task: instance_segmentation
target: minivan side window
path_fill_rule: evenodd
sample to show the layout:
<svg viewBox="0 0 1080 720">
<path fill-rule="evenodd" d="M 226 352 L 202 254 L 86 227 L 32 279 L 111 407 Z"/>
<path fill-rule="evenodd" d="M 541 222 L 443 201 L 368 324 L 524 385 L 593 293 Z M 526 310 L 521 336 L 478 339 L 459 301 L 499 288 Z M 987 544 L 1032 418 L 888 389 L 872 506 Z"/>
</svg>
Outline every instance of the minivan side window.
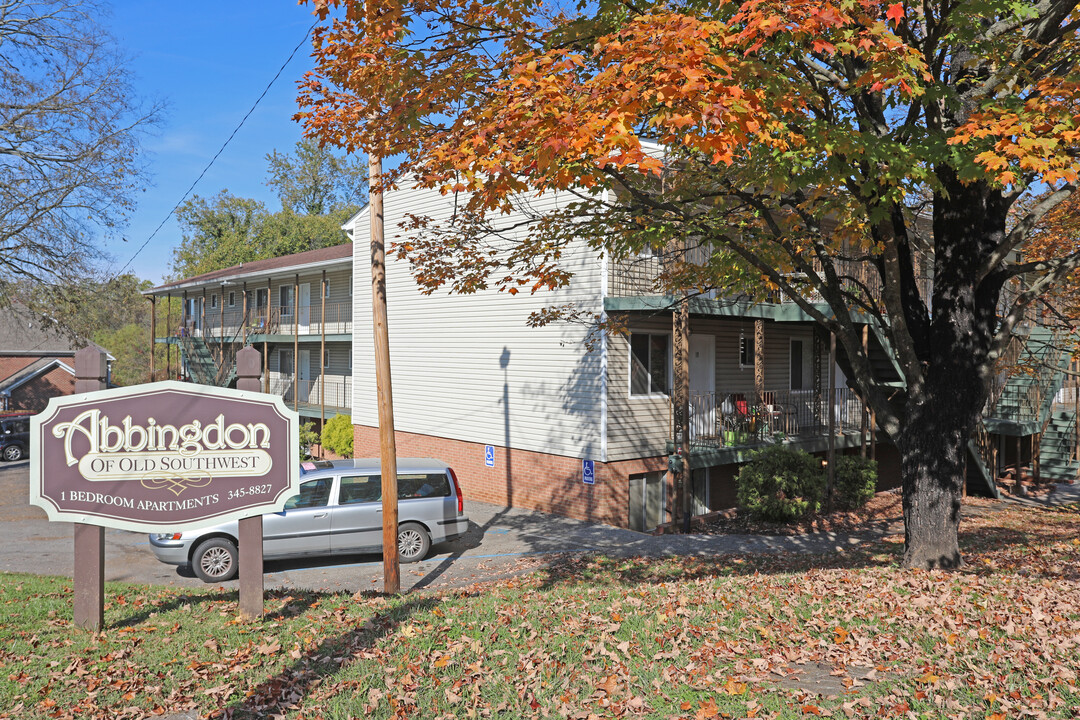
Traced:
<svg viewBox="0 0 1080 720">
<path fill-rule="evenodd" d="M 398 496 L 400 500 L 430 497 L 448 497 L 451 493 L 450 484 L 445 474 L 411 474 L 398 476 Z M 339 493 L 339 505 L 343 505 L 366 502 L 377 502 L 381 500 L 381 475 L 371 475 L 369 476 L 341 477 Z"/>
</svg>

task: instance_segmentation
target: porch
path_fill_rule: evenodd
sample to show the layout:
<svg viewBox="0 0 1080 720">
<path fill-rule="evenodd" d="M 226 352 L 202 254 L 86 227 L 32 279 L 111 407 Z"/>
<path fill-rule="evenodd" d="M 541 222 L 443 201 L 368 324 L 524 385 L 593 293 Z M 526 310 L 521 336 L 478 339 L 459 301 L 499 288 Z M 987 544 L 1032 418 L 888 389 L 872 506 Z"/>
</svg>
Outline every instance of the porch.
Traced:
<svg viewBox="0 0 1080 720">
<path fill-rule="evenodd" d="M 328 419 L 337 414 L 351 414 L 352 384 L 352 375 L 322 375 L 312 379 L 308 379 L 272 374 L 268 392 L 281 396 L 287 406 L 308 417 L 324 417 Z"/>
</svg>

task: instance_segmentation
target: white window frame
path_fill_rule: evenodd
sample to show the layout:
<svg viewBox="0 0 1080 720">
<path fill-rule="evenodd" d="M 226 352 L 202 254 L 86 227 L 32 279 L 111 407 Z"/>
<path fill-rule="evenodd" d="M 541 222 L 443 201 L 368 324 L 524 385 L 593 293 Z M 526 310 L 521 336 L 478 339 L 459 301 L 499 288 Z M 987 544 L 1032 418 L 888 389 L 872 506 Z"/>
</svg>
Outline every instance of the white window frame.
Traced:
<svg viewBox="0 0 1080 720">
<path fill-rule="evenodd" d="M 330 348 L 325 348 L 323 354 L 323 363 L 322 367 L 324 371 L 329 368 L 330 364 Z"/>
<path fill-rule="evenodd" d="M 670 332 L 656 331 L 658 332 L 644 330 L 640 331 L 631 330 L 630 335 L 627 339 L 628 364 L 627 389 L 628 397 L 632 399 L 653 398 L 669 398 L 673 382 L 673 375 L 672 340 Z M 633 367 L 634 359 L 632 338 L 634 334 L 649 336 L 665 336 L 667 344 L 667 350 L 665 362 L 667 376 L 666 381 L 668 392 L 652 392 L 652 378 L 650 372 L 649 393 L 633 393 Z"/>
<path fill-rule="evenodd" d="M 227 307 L 235 307 L 236 303 L 236 291 L 229 291 L 227 296 L 228 300 Z"/>
<path fill-rule="evenodd" d="M 330 300 L 330 280 L 328 279 L 323 282 L 323 299 Z"/>
<path fill-rule="evenodd" d="M 210 294 L 210 309 L 218 309 L 218 294 Z"/>
</svg>

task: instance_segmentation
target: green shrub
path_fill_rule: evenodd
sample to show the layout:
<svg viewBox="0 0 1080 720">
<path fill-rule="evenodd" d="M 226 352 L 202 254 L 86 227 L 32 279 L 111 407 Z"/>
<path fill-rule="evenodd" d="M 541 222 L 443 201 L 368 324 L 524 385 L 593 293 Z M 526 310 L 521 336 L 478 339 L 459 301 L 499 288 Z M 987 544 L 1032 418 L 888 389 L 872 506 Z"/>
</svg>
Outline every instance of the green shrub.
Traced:
<svg viewBox="0 0 1080 720">
<path fill-rule="evenodd" d="M 810 513 L 817 512 L 824 495 L 825 479 L 818 459 L 801 450 L 779 445 L 774 445 L 752 453 L 751 459 L 740 471 L 737 482 L 737 499 L 739 507 L 759 519 L 774 521 L 788 521 L 798 519 Z"/>
<path fill-rule="evenodd" d="M 343 415 L 339 414 L 330 419 L 324 426 L 321 437 L 321 446 L 344 458 L 352 458 L 353 450 L 353 428 L 350 415 Z"/>
<path fill-rule="evenodd" d="M 301 458 L 306 459 L 310 458 L 310 446 L 320 441 L 318 433 L 314 431 L 314 422 L 307 422 L 300 425 L 299 430 L 299 441 Z"/>
<path fill-rule="evenodd" d="M 837 456 L 835 460 L 834 483 L 832 493 L 832 506 L 840 510 L 853 510 L 865 504 L 875 493 L 878 473 L 876 461 L 856 455 Z"/>
</svg>

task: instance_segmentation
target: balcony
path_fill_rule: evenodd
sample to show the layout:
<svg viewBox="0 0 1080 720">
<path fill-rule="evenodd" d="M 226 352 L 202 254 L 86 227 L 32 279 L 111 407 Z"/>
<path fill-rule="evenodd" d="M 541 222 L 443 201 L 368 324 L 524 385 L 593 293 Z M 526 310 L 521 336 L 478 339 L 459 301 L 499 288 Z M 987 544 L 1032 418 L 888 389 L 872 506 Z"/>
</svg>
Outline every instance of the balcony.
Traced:
<svg viewBox="0 0 1080 720">
<path fill-rule="evenodd" d="M 337 302 L 325 304 L 325 313 L 321 303 L 307 307 L 301 306 L 297 315 L 294 307 L 271 307 L 249 308 L 245 316 L 243 309 L 207 309 L 206 313 L 186 314 L 180 317 L 177 325 L 169 329 L 170 335 L 198 337 L 213 341 L 223 339 L 228 343 L 246 339 L 251 335 L 318 335 L 324 332 L 329 335 L 348 334 L 352 332 L 352 302 Z"/>
<path fill-rule="evenodd" d="M 695 450 L 758 446 L 769 443 L 828 437 L 830 433 L 828 391 L 816 397 L 812 390 L 765 391 L 759 403 L 752 393 L 734 392 L 690 393 L 690 449 Z M 867 419 L 862 401 L 851 388 L 835 388 L 832 395 L 835 415 L 833 430 L 838 435 L 863 432 Z"/>
<path fill-rule="evenodd" d="M 323 375 L 312 380 L 300 379 L 293 377 L 275 377 L 271 380 L 269 392 L 282 397 L 288 407 L 295 408 L 304 415 L 319 416 L 325 411 L 325 416 L 329 418 L 336 414 L 351 414 L 352 377 L 348 375 Z"/>
<path fill-rule="evenodd" d="M 660 296 L 671 294 L 664 284 L 665 266 L 673 261 L 671 257 L 657 254 L 645 254 L 613 261 L 609 269 L 609 296 L 617 298 Z M 847 260 L 835 260 L 833 266 L 844 290 L 850 294 L 880 304 L 882 293 L 881 277 L 872 263 Z M 919 291 L 929 307 L 932 291 L 932 281 L 930 273 L 920 273 L 916 279 Z M 820 303 L 824 301 L 820 293 L 808 287 L 804 295 L 811 303 Z M 768 301 L 774 303 L 791 303 L 791 299 L 777 291 L 770 294 Z M 792 285 L 798 287 L 805 276 L 793 272 L 787 276 Z M 815 273 L 822 274 L 822 264 L 816 259 L 811 262 Z M 717 290 L 705 292 L 705 297 L 715 297 Z"/>
</svg>

